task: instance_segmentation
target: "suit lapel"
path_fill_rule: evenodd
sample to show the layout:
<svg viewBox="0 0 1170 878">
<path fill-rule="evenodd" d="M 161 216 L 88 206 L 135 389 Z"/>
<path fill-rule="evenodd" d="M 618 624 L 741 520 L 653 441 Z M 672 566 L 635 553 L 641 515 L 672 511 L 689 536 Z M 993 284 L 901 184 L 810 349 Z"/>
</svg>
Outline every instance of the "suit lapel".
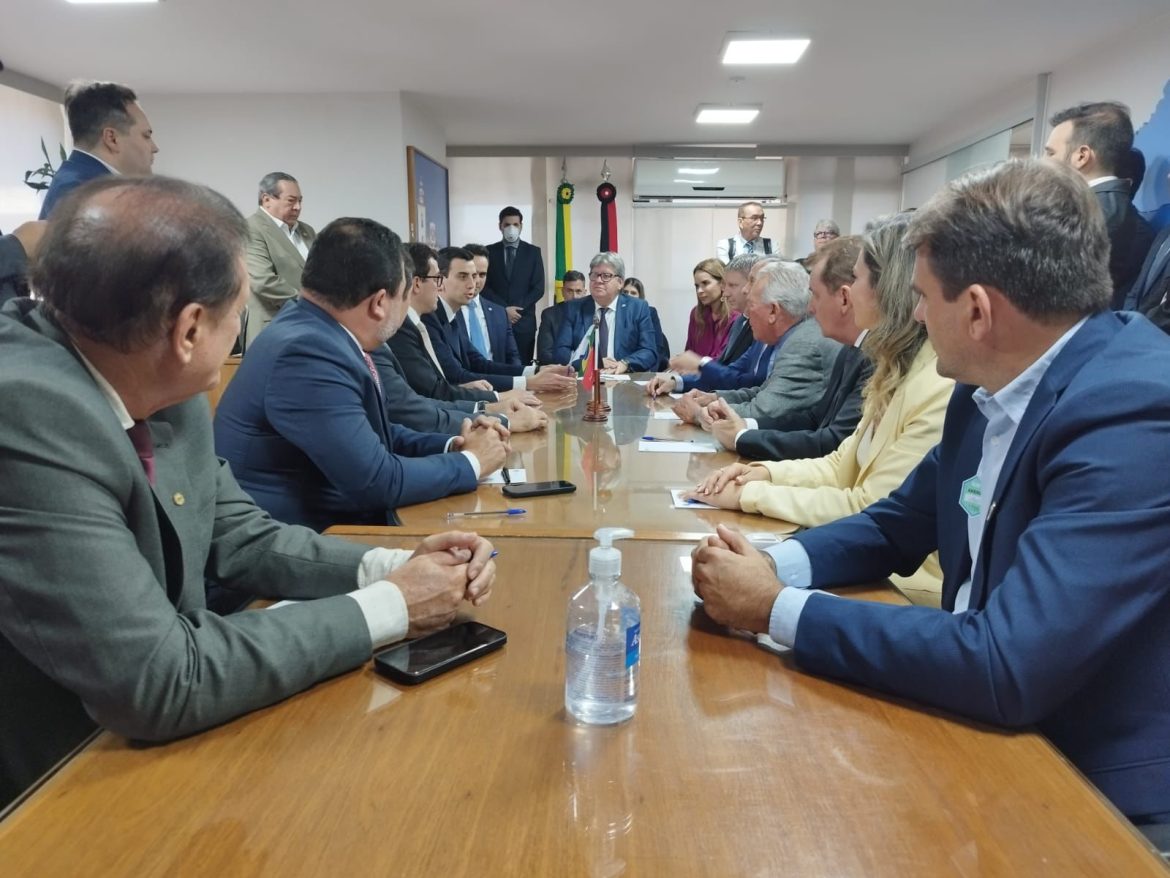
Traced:
<svg viewBox="0 0 1170 878">
<path fill-rule="evenodd" d="M 304 260 L 299 251 L 292 242 L 287 234 L 277 227 L 270 217 L 266 215 L 262 226 L 266 238 L 269 242 L 270 247 L 274 247 L 282 257 L 297 266 L 303 268 Z"/>
</svg>

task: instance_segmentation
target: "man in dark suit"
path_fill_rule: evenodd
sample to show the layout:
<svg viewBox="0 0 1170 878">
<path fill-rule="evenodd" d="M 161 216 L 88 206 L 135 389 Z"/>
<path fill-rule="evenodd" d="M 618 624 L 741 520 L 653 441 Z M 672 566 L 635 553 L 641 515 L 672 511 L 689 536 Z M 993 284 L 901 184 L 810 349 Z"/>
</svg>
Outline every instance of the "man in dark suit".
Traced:
<svg viewBox="0 0 1170 878">
<path fill-rule="evenodd" d="M 590 296 L 565 303 L 565 318 L 558 332 L 553 357 L 554 362 L 571 364 L 576 370 L 587 349 L 595 315 L 602 317 L 595 337 L 605 372 L 615 374 L 650 371 L 658 361 L 657 339 L 645 300 L 620 295 L 625 275 L 624 260 L 616 252 L 598 253 L 591 261 L 589 274 Z"/>
<path fill-rule="evenodd" d="M 512 329 L 505 308 L 481 297 L 486 284 L 490 262 L 487 248 L 478 244 L 468 244 L 463 248 L 472 254 L 475 267 L 475 296 L 461 309 L 468 332 L 468 337 L 473 347 L 490 360 L 513 366 L 522 365 Z"/>
<path fill-rule="evenodd" d="M 125 86 L 110 82 L 74 82 L 67 89 L 64 102 L 74 148 L 69 156 L 56 171 L 43 202 L 39 218 L 47 219 L 58 202 L 72 190 L 91 179 L 112 173 L 130 176 L 145 176 L 151 173 L 153 158 L 159 149 L 153 140 L 153 131 L 132 90 Z"/>
<path fill-rule="evenodd" d="M 1148 255 L 1135 281 L 1126 304 L 1126 310 L 1140 310 L 1165 329 L 1165 324 L 1160 322 L 1164 317 L 1154 318 L 1154 314 L 1161 315 L 1163 303 L 1170 283 L 1170 225 L 1159 232 L 1150 248 Z"/>
<path fill-rule="evenodd" d="M 447 625 L 464 597 L 482 600 L 494 574 L 490 544 L 471 535 L 444 535 L 423 541 L 414 557 L 320 536 L 304 528 L 281 525 L 256 507 L 214 452 L 207 395 L 236 336 L 249 287 L 244 267 L 245 221 L 225 197 L 177 179 L 107 177 L 58 206 L 33 271 L 41 301 L 17 299 L 0 310 L 0 347 L 7 356 L 0 377 L 0 540 L 0 733 L 0 803 L 6 803 L 67 754 L 98 725 L 133 739 L 160 741 L 183 737 L 267 705 L 368 662 L 372 651 L 404 636 L 419 636 Z M 293 606 L 219 616 L 205 609 L 205 575 L 253 595 L 304 600 Z"/>
<path fill-rule="evenodd" d="M 575 270 L 567 270 L 564 275 L 562 285 L 562 302 L 546 307 L 541 313 L 537 342 L 536 362 L 540 365 L 545 365 L 553 362 L 557 333 L 564 319 L 566 311 L 565 304 L 587 295 L 585 275 Z"/>
<path fill-rule="evenodd" d="M 0 237 L 0 305 L 12 298 L 28 296 L 29 292 L 27 278 L 29 261 L 35 253 L 47 225 L 44 221 L 30 221 L 20 225 L 11 233 Z"/>
<path fill-rule="evenodd" d="M 407 306 L 401 243 L 396 234 L 372 220 L 345 218 L 332 222 L 320 234 L 306 260 L 301 297 L 285 306 L 252 347 L 221 399 L 215 417 L 216 451 L 229 462 L 242 487 L 276 519 L 321 530 L 335 524 L 396 523 L 395 508 L 475 489 L 478 479 L 502 466 L 506 449 L 498 424 L 486 421 L 467 423 L 459 435 L 417 433 L 387 421 L 382 388 L 369 352 L 384 344 L 403 322 Z"/>
<path fill-rule="evenodd" d="M 1043 151 L 1050 160 L 1069 166 L 1090 184 L 1104 214 L 1111 245 L 1109 267 L 1113 284 L 1112 307 L 1119 310 L 1125 306 L 1130 289 L 1140 270 L 1154 237 L 1153 230 L 1132 204 L 1130 181 L 1118 178 L 1118 172 L 1128 160 L 1133 141 L 1133 128 L 1127 107 L 1113 101 L 1081 104 L 1057 113 L 1049 121 L 1054 126 Z"/>
<path fill-rule="evenodd" d="M 521 362 L 525 364 L 532 362 L 536 328 L 536 306 L 545 294 L 545 280 L 543 260 L 540 248 L 519 239 L 524 224 L 520 209 L 508 205 L 499 212 L 499 227 L 503 240 L 487 247 L 489 261 L 488 276 L 483 292 L 484 297 L 505 308 L 513 330 Z"/>
<path fill-rule="evenodd" d="M 576 380 L 564 369 L 553 365 L 544 367 L 513 365 L 494 361 L 481 354 L 471 343 L 463 308 L 475 299 L 475 266 L 471 253 L 463 248 L 447 247 L 438 251 L 438 266 L 442 281 L 437 309 L 422 317 L 443 372 L 451 381 L 466 382 L 486 381 L 495 391 L 571 392 L 576 390 Z"/>
<path fill-rule="evenodd" d="M 798 425 L 793 426 L 794 417 L 756 419 L 754 426 L 734 412 L 724 399 L 715 400 L 706 410 L 714 420 L 711 433 L 724 447 L 750 459 L 779 460 L 821 457 L 833 451 L 856 429 L 861 417 L 862 391 L 873 370 L 873 364 L 860 348 L 864 335 L 854 323 L 851 293 L 854 266 L 863 245 L 860 237 L 837 238 L 818 249 L 811 257 L 809 313 L 817 322 L 823 335 L 842 343 L 842 349 L 835 362 L 824 394 L 812 410 L 813 425 L 805 427 L 805 413 L 800 413 Z"/>
<path fill-rule="evenodd" d="M 1109 312 L 1108 235 L 1094 197 L 1070 171 L 1038 161 L 1011 161 L 952 182 L 916 213 L 905 240 L 917 250 L 914 283 L 940 373 L 958 380 L 940 441 L 895 493 L 858 514 L 805 532 L 762 554 L 724 526 L 694 554 L 692 578 L 709 616 L 733 627 L 764 632 L 791 648 L 798 667 L 1010 728 L 1035 725 L 1125 814 L 1138 823 L 1170 823 L 1170 580 L 1164 548 L 1170 517 L 1170 469 L 1133 463 L 1160 459 L 1170 430 L 1170 344 L 1142 318 Z M 937 549 L 944 575 L 941 609 L 840 599 L 812 590 L 910 572 Z"/>
</svg>

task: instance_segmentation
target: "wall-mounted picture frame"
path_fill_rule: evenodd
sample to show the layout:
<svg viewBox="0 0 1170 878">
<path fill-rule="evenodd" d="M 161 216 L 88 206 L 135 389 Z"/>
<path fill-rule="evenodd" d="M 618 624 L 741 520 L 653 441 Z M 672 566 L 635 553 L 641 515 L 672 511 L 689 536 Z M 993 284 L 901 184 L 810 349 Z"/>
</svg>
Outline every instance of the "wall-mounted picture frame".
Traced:
<svg viewBox="0 0 1170 878">
<path fill-rule="evenodd" d="M 450 216 L 448 171 L 446 167 L 413 146 L 407 146 L 408 197 L 409 207 L 409 241 L 425 243 L 436 249 L 450 245 Z"/>
</svg>

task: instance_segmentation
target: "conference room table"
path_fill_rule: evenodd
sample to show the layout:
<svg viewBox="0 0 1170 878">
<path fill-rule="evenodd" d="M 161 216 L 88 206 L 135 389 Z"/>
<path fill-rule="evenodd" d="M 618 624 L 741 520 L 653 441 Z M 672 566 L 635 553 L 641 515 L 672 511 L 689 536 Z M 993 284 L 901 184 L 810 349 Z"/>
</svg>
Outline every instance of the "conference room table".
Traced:
<svg viewBox="0 0 1170 878">
<path fill-rule="evenodd" d="M 598 527 L 617 526 L 633 528 L 637 539 L 694 539 L 713 533 L 718 522 L 728 522 L 748 533 L 787 535 L 796 529 L 792 524 L 756 515 L 698 507 L 674 509 L 670 489 L 691 488 L 712 471 L 740 458 L 720 448 L 711 435 L 671 418 L 672 397 L 650 398 L 638 381 L 646 381 L 650 375 L 633 375 L 631 380 L 603 383 L 603 399 L 612 407 L 606 422 L 592 423 L 582 420 L 590 394 L 583 391 L 570 397 L 541 397 L 550 422 L 546 430 L 512 435 L 507 468 L 530 482 L 568 480 L 577 488 L 573 494 L 518 499 L 505 497 L 499 484 L 482 485 L 474 492 L 397 509 L 401 524 L 393 533 L 423 535 L 454 526 L 476 530 L 488 536 L 509 535 L 589 537 Z M 349 535 L 389 533 L 385 527 L 340 525 L 328 532 Z M 525 509 L 525 515 L 478 515 L 448 520 L 448 516 L 510 509 Z M 671 445 L 643 439 L 679 441 L 684 451 L 663 450 Z"/>
<path fill-rule="evenodd" d="M 0 873 L 5 875 L 228 876 L 722 876 L 1165 875 L 1153 851 L 1041 736 L 998 731 L 804 673 L 749 638 L 715 626 L 695 602 L 688 571 L 690 541 L 646 540 L 623 543 L 623 576 L 643 603 L 639 707 L 631 721 L 612 727 L 578 725 L 563 710 L 565 608 L 569 597 L 587 578 L 588 539 L 500 536 L 495 594 L 474 616 L 508 633 L 503 649 L 415 687 L 398 686 L 364 667 L 202 734 L 164 745 L 141 746 L 104 732 L 0 823 Z M 847 598 L 901 602 L 893 588 L 882 586 L 844 590 Z M 367 536 L 367 543 L 409 547 L 413 537 Z"/>
</svg>

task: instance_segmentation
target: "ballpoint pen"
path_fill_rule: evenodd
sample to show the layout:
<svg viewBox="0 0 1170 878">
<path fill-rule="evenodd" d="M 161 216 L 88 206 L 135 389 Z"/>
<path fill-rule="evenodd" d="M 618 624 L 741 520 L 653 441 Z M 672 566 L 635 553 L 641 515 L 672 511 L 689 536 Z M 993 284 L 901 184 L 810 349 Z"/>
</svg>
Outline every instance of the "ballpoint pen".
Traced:
<svg viewBox="0 0 1170 878">
<path fill-rule="evenodd" d="M 677 439 L 666 437 L 642 436 L 642 441 L 655 442 L 674 442 L 696 444 L 710 445 L 711 443 L 693 439 Z"/>
<path fill-rule="evenodd" d="M 450 521 L 460 518 L 478 516 L 513 516 L 526 514 L 527 509 L 521 508 L 511 508 L 503 510 L 462 512 L 448 512 L 445 520 Z"/>
</svg>

